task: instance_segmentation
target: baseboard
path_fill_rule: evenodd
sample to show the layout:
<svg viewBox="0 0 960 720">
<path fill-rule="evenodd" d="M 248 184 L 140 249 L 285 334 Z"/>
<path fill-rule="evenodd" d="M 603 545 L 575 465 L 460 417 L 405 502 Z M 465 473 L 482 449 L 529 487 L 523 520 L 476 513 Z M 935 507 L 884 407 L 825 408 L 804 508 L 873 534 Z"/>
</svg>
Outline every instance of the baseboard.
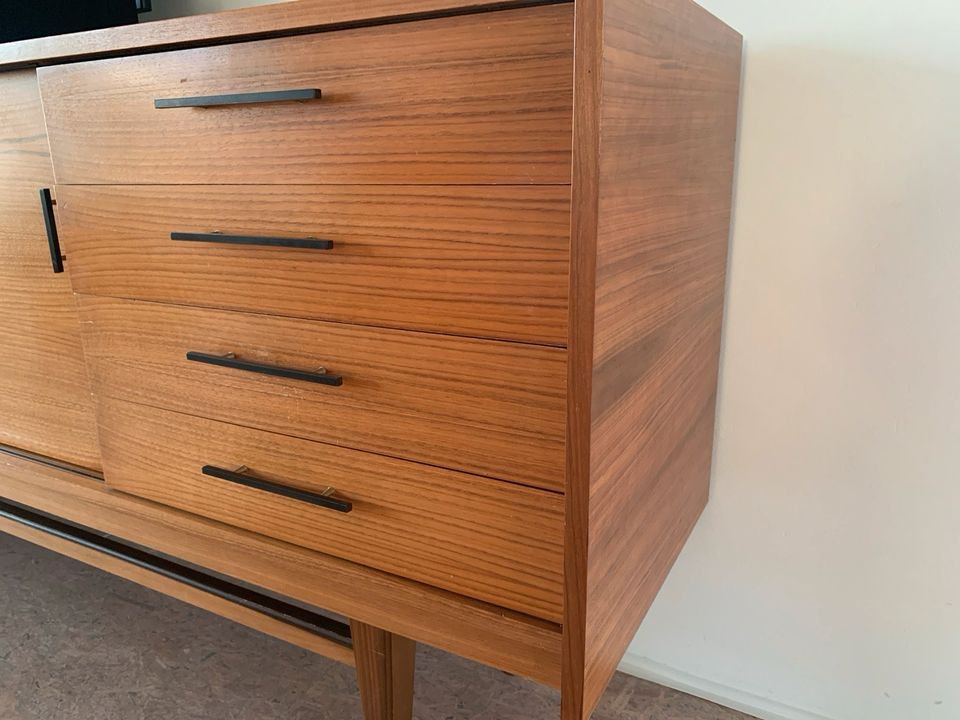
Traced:
<svg viewBox="0 0 960 720">
<path fill-rule="evenodd" d="M 773 700 L 688 674 L 639 655 L 627 652 L 619 668 L 624 673 L 689 694 L 764 720 L 831 720 L 822 715 L 791 707 Z"/>
</svg>

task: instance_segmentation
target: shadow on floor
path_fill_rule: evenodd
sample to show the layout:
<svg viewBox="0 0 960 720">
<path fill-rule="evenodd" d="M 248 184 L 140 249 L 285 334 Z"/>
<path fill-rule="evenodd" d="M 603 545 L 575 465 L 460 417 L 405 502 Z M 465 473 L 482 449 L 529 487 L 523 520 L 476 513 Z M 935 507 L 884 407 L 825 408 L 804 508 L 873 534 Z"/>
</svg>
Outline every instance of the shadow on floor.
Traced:
<svg viewBox="0 0 960 720">
<path fill-rule="evenodd" d="M 155 592 L 0 533 L 0 720 L 360 720 L 361 714 L 353 670 Z M 557 692 L 430 648 L 419 650 L 415 720 L 555 720 L 560 716 Z M 594 720 L 741 720 L 747 716 L 634 678 L 617 675 Z"/>
</svg>

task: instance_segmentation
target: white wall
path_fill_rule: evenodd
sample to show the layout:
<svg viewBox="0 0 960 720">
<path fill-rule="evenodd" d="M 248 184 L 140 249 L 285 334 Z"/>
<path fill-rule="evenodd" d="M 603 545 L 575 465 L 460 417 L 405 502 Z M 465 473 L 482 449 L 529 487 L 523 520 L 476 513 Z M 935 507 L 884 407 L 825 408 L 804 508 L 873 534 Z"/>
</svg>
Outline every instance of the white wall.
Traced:
<svg viewBox="0 0 960 720">
<path fill-rule="evenodd" d="M 703 0 L 702 4 L 746 35 L 747 48 L 736 209 L 712 503 L 632 647 L 625 668 L 767 709 L 766 717 L 810 717 L 794 707 L 837 720 L 957 720 L 960 716 L 960 3 L 951 0 Z"/>
<path fill-rule="evenodd" d="M 705 6 L 746 35 L 747 47 L 739 171 L 713 501 L 632 647 L 625 668 L 776 717 L 824 716 L 833 720 L 957 720 L 960 716 L 960 4 L 953 0 L 702 0 Z M 258 4 L 256 0 L 153 0 L 159 16 Z"/>
</svg>

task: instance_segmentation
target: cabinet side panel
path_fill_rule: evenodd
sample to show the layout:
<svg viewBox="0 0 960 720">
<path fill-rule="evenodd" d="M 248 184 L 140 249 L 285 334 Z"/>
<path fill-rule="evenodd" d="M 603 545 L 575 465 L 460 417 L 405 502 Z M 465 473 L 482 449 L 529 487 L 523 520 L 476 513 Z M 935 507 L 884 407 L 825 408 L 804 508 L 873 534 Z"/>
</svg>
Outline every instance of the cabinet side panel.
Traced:
<svg viewBox="0 0 960 720">
<path fill-rule="evenodd" d="M 708 494 L 730 219 L 741 62 L 741 37 L 701 8 L 686 0 L 593 0 L 602 3 L 599 101 L 595 110 L 599 141 L 590 406 L 589 480 L 571 474 L 572 495 L 586 506 L 586 542 L 567 551 L 585 554 L 584 580 L 582 703 L 570 704 L 576 693 L 568 690 L 565 720 L 589 717 L 706 503 Z M 583 190 L 575 176 L 574 198 Z"/>
</svg>

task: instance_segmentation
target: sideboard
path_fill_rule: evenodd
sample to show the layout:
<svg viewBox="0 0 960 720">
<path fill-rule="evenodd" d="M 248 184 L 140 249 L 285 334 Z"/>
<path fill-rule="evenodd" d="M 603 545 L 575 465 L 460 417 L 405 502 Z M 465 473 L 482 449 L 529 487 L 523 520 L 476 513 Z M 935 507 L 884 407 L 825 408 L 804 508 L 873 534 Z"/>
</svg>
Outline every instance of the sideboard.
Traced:
<svg viewBox="0 0 960 720">
<path fill-rule="evenodd" d="M 223 13 L 0 45 L 0 529 L 356 667 L 366 720 L 410 720 L 416 643 L 425 643 L 561 689 L 563 720 L 588 719 L 708 499 L 741 75 L 741 36 L 688 0 L 302 0 Z"/>
</svg>

